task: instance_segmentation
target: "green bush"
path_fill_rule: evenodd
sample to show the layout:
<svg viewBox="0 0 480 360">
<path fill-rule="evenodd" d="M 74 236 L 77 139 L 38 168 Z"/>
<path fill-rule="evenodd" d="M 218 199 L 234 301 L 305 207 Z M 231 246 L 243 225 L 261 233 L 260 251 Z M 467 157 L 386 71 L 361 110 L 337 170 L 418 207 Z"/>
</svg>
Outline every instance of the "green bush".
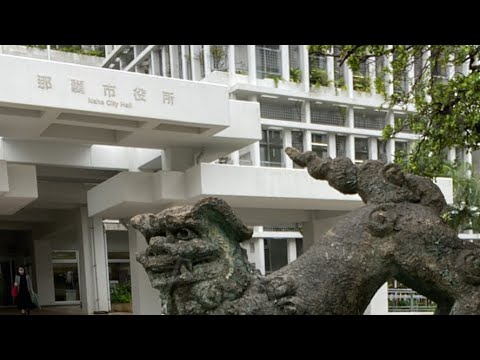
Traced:
<svg viewBox="0 0 480 360">
<path fill-rule="evenodd" d="M 327 73 L 325 70 L 318 68 L 311 68 L 310 71 L 310 84 L 313 86 L 328 86 L 328 78 Z"/>
<path fill-rule="evenodd" d="M 103 57 L 105 56 L 105 50 L 103 47 L 99 49 L 87 50 L 81 48 L 81 45 L 58 45 L 58 47 L 52 47 L 52 50 L 54 50 L 66 52 L 76 53 L 84 55 Z M 36 47 L 42 49 L 46 49 L 48 45 L 25 45 L 28 47 Z"/>
<path fill-rule="evenodd" d="M 112 285 L 110 289 L 110 295 L 111 303 L 130 303 L 132 299 L 131 290 L 131 284 L 129 283 L 120 283 L 118 284 Z"/>
</svg>

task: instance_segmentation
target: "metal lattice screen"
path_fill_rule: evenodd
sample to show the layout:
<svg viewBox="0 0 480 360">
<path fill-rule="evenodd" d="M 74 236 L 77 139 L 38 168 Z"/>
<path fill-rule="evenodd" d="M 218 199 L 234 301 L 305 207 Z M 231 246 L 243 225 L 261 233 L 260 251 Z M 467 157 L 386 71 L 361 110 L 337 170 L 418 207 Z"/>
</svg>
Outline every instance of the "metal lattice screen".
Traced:
<svg viewBox="0 0 480 360">
<path fill-rule="evenodd" d="M 327 71 L 327 61 L 326 56 L 323 55 L 311 54 L 309 56 L 309 63 L 310 69 L 317 68 L 322 70 Z"/>
<path fill-rule="evenodd" d="M 346 121 L 345 120 L 345 109 L 340 107 L 330 107 L 328 108 L 320 106 L 316 106 L 312 105 L 311 108 L 311 123 L 318 124 L 322 124 L 336 126 L 345 126 Z"/>
<path fill-rule="evenodd" d="M 226 45 L 210 45 L 211 67 L 211 71 L 228 71 L 228 46 Z"/>
<path fill-rule="evenodd" d="M 412 133 L 412 131 L 408 125 L 408 124 L 405 123 L 407 116 L 403 114 L 394 114 L 394 118 L 396 123 L 399 119 L 400 120 L 404 121 L 404 125 L 405 124 L 402 130 L 401 131 L 403 132 Z"/>
<path fill-rule="evenodd" d="M 292 146 L 302 152 L 303 152 L 303 132 L 301 131 L 292 131 Z"/>
<path fill-rule="evenodd" d="M 299 51 L 299 45 L 289 45 L 289 58 L 290 68 L 293 69 L 300 68 Z"/>
<path fill-rule="evenodd" d="M 346 157 L 346 137 L 341 135 L 336 135 L 336 139 L 335 137 L 336 143 L 336 157 Z"/>
<path fill-rule="evenodd" d="M 340 51 L 338 47 L 339 46 L 334 46 L 334 78 L 337 85 L 344 85 L 344 67 L 339 65 L 338 57 L 340 56 Z"/>
<path fill-rule="evenodd" d="M 256 45 L 256 52 L 257 74 L 257 78 L 267 78 L 271 76 L 281 76 L 281 66 L 280 45 Z"/>
<path fill-rule="evenodd" d="M 283 167 L 283 162 L 282 158 L 283 150 L 283 135 L 282 131 L 278 130 L 262 130 L 262 139 L 260 142 L 260 158 L 261 166 L 274 167 Z"/>
<path fill-rule="evenodd" d="M 423 62 L 421 56 L 416 56 L 414 59 L 414 73 L 415 81 L 418 81 L 420 78 L 422 71 Z"/>
<path fill-rule="evenodd" d="M 260 101 L 260 107 L 261 117 L 267 119 L 271 119 L 301 122 L 302 116 L 302 103 L 298 102 L 287 103 L 275 102 Z"/>
<path fill-rule="evenodd" d="M 248 60 L 247 45 L 235 45 L 235 63 L 236 73 L 241 74 L 247 75 L 248 73 Z"/>
<path fill-rule="evenodd" d="M 362 162 L 369 159 L 369 149 L 368 138 L 362 138 L 356 137 L 354 146 L 355 150 L 355 162 Z"/>
<path fill-rule="evenodd" d="M 368 111 L 354 110 L 354 127 L 358 128 L 371 129 L 382 130 L 386 125 L 386 113 L 379 111 Z"/>
</svg>

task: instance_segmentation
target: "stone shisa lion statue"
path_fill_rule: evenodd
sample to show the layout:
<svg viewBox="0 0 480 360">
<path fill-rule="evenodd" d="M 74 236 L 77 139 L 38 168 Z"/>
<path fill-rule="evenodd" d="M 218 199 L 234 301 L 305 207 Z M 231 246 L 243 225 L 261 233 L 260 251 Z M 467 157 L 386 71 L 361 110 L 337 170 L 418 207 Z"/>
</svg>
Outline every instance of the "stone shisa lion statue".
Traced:
<svg viewBox="0 0 480 360">
<path fill-rule="evenodd" d="M 371 160 L 355 166 L 348 158 L 321 159 L 313 152 L 302 153 L 292 148 L 287 148 L 285 153 L 299 166 L 306 167 L 313 178 L 328 181 L 329 185 L 345 194 L 358 194 L 366 205 L 347 214 L 295 261 L 267 276 L 263 276 L 248 262 L 246 254 L 240 243 L 251 238 L 252 233 L 234 213 L 227 203 L 217 198 L 205 198 L 194 205 L 169 208 L 158 214 L 141 214 L 131 219 L 131 225 L 143 234 L 148 244 L 146 251 L 136 257 L 147 272 L 153 287 L 158 289 L 167 314 L 363 314 L 374 294 L 391 276 L 437 303 L 437 314 L 480 314 L 480 246 L 460 240 L 455 231 L 445 224 L 441 216 L 447 206 L 441 191 L 430 179 L 405 173 L 396 165 Z"/>
</svg>

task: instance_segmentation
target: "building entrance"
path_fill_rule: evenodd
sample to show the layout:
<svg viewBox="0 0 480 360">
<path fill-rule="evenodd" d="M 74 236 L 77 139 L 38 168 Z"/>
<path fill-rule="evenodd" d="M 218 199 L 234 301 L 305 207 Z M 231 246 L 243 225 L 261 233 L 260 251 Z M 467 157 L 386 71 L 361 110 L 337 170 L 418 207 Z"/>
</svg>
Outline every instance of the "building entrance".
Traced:
<svg viewBox="0 0 480 360">
<path fill-rule="evenodd" d="M 11 306 L 15 304 L 11 295 L 11 289 L 13 285 L 15 276 L 16 266 L 14 259 L 10 258 L 0 257 L 0 306 Z"/>
</svg>

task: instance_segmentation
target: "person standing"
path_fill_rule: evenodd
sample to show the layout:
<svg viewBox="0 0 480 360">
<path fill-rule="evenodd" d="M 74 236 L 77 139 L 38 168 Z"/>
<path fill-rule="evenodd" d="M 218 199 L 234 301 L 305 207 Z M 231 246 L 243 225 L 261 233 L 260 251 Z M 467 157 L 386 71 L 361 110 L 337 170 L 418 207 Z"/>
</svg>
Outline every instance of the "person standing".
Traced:
<svg viewBox="0 0 480 360">
<path fill-rule="evenodd" d="M 14 286 L 18 288 L 18 294 L 16 298 L 17 306 L 18 310 L 20 310 L 23 315 L 29 315 L 31 309 L 35 307 L 32 302 L 32 297 L 33 291 L 32 282 L 30 277 L 25 271 L 25 267 L 18 267 L 17 272 L 15 279 Z"/>
</svg>

